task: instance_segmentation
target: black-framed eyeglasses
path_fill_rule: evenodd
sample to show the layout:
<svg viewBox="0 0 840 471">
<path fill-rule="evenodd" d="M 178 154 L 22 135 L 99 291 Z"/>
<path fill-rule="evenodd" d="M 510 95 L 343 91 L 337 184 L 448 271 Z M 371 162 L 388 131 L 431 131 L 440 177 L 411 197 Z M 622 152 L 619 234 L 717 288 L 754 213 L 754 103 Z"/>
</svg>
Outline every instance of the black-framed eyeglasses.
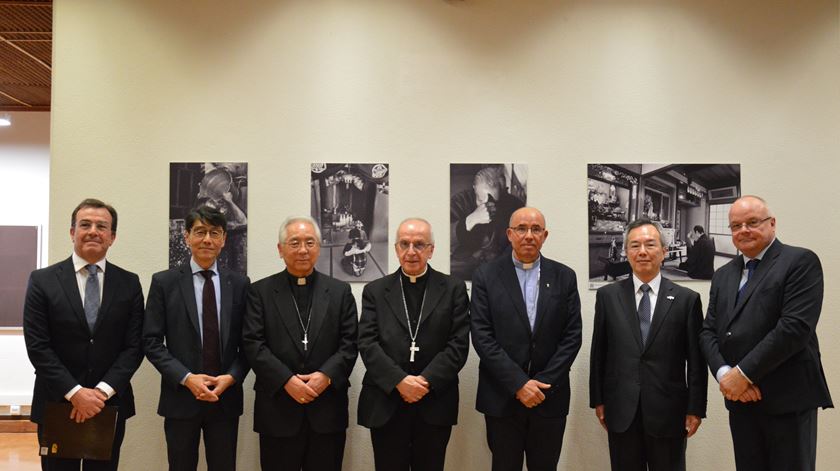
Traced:
<svg viewBox="0 0 840 471">
<path fill-rule="evenodd" d="M 411 242 L 404 240 L 399 240 L 396 245 L 400 250 L 405 251 L 409 251 L 412 246 L 413 246 L 416 252 L 421 252 L 430 247 L 434 245 L 433 244 L 422 242 Z"/>
<path fill-rule="evenodd" d="M 520 237 L 524 237 L 530 229 L 531 234 L 537 237 L 541 236 L 545 232 L 545 228 L 537 225 L 532 226 L 520 225 L 521 226 L 511 227 L 510 228 L 516 235 Z"/>
<path fill-rule="evenodd" d="M 763 219 L 751 219 L 745 222 L 741 223 L 733 223 L 728 226 L 731 232 L 734 233 L 739 231 L 746 227 L 750 229 L 756 229 L 760 226 L 765 222 L 773 218 L 769 216 Z"/>
<path fill-rule="evenodd" d="M 218 240 L 222 238 L 224 234 L 224 231 L 220 229 L 213 229 L 209 230 L 205 229 L 195 229 L 189 232 L 192 236 L 198 239 L 203 239 L 209 235 L 210 239 L 214 240 Z"/>
</svg>

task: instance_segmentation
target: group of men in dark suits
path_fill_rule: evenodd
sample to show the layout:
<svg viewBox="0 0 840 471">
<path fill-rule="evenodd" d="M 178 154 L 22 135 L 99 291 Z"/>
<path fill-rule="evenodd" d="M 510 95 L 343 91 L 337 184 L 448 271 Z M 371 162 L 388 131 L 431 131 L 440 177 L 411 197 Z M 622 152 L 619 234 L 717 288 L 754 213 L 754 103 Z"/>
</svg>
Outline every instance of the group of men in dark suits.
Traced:
<svg viewBox="0 0 840 471">
<path fill-rule="evenodd" d="M 41 436 L 44 403 L 70 401 L 72 419 L 80 423 L 97 415 L 106 404 L 119 407 L 111 461 L 83 460 L 84 470 L 116 470 L 127 418 L 135 414 L 130 379 L 145 354 L 162 375 L 158 413 L 163 416 L 170 470 L 196 470 L 200 438 L 204 436 L 208 470 L 235 470 L 238 423 L 243 407 L 243 382 L 250 368 L 256 373 L 254 430 L 259 433 L 261 467 L 274 470 L 341 470 L 348 422 L 349 377 L 359 352 L 366 367 L 358 407 L 358 423 L 370 429 L 377 470 L 443 470 L 448 441 L 458 416 L 458 375 L 467 358 L 470 332 L 480 362 L 476 408 L 484 414 L 493 470 L 555 470 L 559 461 L 570 401 L 569 371 L 581 346 L 581 307 L 574 270 L 541 254 L 548 232 L 542 212 L 526 206 L 513 212 L 505 233 L 512 247 L 475 271 L 469 300 L 464 282 L 434 270 L 428 263 L 434 253 L 433 227 L 421 218 L 406 219 L 397 228 L 395 249 L 400 269 L 364 287 L 360 320 L 349 285 L 314 270 L 322 242 L 317 223 L 309 217 L 290 217 L 280 227 L 278 251 L 287 269 L 256 282 L 219 268 L 216 262 L 227 236 L 224 214 L 202 206 L 188 214 L 184 236 L 192 256 L 189 264 L 153 275 L 145 310 L 138 277 L 104 259 L 116 236 L 117 211 L 99 200 L 86 199 L 72 212 L 70 233 L 75 252 L 67 260 L 32 273 L 24 310 L 24 332 L 28 352 L 37 374 L 31 414 Z M 815 468 L 817 407 L 832 407 L 819 356 L 816 328 L 822 301 L 822 271 L 817 256 L 808 250 L 784 245 L 775 238 L 775 220 L 762 199 L 748 196 L 734 202 L 729 216 L 734 245 L 743 253 L 715 273 L 705 322 L 698 294 L 661 277 L 660 268 L 665 252 L 661 226 L 647 219 L 631 222 L 624 241 L 632 276 L 597 291 L 590 371 L 590 404 L 607 433 L 613 470 L 684 470 L 686 443 L 705 418 L 708 363 L 727 402 L 738 470 L 809 470 Z M 80 461 L 43 457 L 43 470 L 79 469 Z"/>
</svg>

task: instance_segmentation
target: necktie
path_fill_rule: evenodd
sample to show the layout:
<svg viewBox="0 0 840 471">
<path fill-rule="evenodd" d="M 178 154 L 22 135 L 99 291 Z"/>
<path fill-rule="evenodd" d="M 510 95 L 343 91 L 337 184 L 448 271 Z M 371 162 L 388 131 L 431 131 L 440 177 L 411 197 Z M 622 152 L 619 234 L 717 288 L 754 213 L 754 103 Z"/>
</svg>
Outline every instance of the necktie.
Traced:
<svg viewBox="0 0 840 471">
<path fill-rule="evenodd" d="M 643 293 L 642 298 L 639 304 L 638 311 L 640 330 L 641 334 L 642 344 L 645 345 L 649 333 L 651 321 L 651 306 L 649 294 L 651 287 L 647 284 L 643 284 L 640 288 Z"/>
<path fill-rule="evenodd" d="M 736 298 L 736 302 L 745 291 L 750 279 L 752 276 L 760 261 L 759 259 L 753 259 L 746 262 L 747 274 L 747 278 L 743 285 L 739 288 L 738 295 Z"/>
<path fill-rule="evenodd" d="M 212 278 L 214 274 L 211 270 L 205 270 L 200 272 L 205 279 L 202 295 L 202 311 L 203 330 L 202 334 L 203 346 L 203 373 L 213 376 L 218 375 L 221 369 L 221 363 L 219 331 L 215 290 Z"/>
<path fill-rule="evenodd" d="M 98 270 L 98 266 L 94 264 L 90 264 L 86 266 L 88 271 L 88 275 L 85 286 L 85 291 L 84 310 L 87 323 L 91 332 L 94 330 L 100 306 L 100 288 L 97 274 Z"/>
</svg>

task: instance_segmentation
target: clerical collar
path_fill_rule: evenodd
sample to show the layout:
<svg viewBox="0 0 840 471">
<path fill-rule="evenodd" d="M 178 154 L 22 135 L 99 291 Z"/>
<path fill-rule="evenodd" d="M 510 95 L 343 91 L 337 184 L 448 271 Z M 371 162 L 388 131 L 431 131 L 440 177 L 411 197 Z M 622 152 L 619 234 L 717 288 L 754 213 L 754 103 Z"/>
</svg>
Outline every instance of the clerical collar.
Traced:
<svg viewBox="0 0 840 471">
<path fill-rule="evenodd" d="M 292 286 L 305 286 L 310 285 L 314 282 L 317 272 L 314 270 L 308 275 L 304 277 L 298 277 L 292 274 L 287 270 L 286 271 L 289 281 Z"/>
<path fill-rule="evenodd" d="M 535 261 L 528 263 L 524 263 L 519 260 L 515 257 L 515 253 L 511 252 L 511 256 L 515 267 L 524 270 L 530 270 L 534 268 L 538 268 L 540 264 L 541 256 L 539 256 Z"/>
<path fill-rule="evenodd" d="M 422 280 L 428 273 L 428 264 L 424 269 L 423 273 L 422 273 L 418 275 L 412 275 L 406 274 L 402 268 L 401 266 L 400 269 L 400 275 L 408 279 L 412 284 L 417 283 L 418 279 Z"/>
</svg>

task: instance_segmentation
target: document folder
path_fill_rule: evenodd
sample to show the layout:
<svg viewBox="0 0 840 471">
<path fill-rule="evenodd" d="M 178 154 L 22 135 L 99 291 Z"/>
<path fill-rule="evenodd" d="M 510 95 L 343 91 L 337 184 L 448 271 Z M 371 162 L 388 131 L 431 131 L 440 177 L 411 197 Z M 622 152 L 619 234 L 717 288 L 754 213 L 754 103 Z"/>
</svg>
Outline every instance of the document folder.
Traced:
<svg viewBox="0 0 840 471">
<path fill-rule="evenodd" d="M 115 432 L 117 413 L 117 407 L 105 406 L 100 413 L 82 423 L 77 423 L 70 418 L 72 403 L 46 403 L 42 427 L 43 431 L 40 446 L 40 455 L 49 457 L 77 459 L 110 460 Z"/>
</svg>

